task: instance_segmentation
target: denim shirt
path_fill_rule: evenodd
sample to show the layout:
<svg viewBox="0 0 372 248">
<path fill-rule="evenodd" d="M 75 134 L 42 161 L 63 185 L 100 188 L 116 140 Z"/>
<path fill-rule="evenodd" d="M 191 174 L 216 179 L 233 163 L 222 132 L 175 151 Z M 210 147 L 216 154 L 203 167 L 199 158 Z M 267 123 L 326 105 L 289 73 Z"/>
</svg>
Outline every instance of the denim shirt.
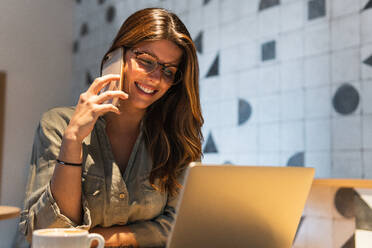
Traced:
<svg viewBox="0 0 372 248">
<path fill-rule="evenodd" d="M 59 166 L 55 160 L 58 156 L 64 132 L 74 111 L 73 107 L 52 109 L 44 114 L 36 131 L 32 152 L 30 169 L 24 206 L 20 219 L 19 228 L 30 242 L 33 230 L 44 228 L 59 227 L 77 227 L 89 230 L 96 226 L 109 227 L 115 225 L 127 225 L 134 234 L 140 247 L 160 247 L 165 246 L 167 237 L 170 231 L 175 212 L 178 197 L 171 197 L 167 192 L 162 193 L 152 188 L 149 181 L 149 175 L 152 168 L 152 160 L 146 148 L 141 129 L 141 131 L 134 145 L 125 171 L 122 175 L 113 155 L 108 137 L 105 130 L 106 122 L 101 116 L 97 121 L 91 134 L 84 139 L 83 144 L 82 193 L 83 222 L 79 225 L 63 215 L 51 193 L 50 182 L 55 166 Z M 181 176 L 178 181 L 182 183 Z"/>
</svg>

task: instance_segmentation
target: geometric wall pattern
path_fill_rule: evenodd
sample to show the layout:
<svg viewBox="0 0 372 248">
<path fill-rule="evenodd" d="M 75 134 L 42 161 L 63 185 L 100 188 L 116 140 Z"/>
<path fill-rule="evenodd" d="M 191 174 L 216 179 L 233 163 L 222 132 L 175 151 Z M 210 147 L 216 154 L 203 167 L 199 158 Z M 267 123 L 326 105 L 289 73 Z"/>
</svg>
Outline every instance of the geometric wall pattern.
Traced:
<svg viewBox="0 0 372 248">
<path fill-rule="evenodd" d="M 372 0 L 353 1 L 349 0 L 254 0 L 250 1 L 216 0 L 194 0 L 189 2 L 173 0 L 133 1 L 83 1 L 76 1 L 76 27 L 72 50 L 74 54 L 74 75 L 76 99 L 99 74 L 100 60 L 123 21 L 136 10 L 146 7 L 165 7 L 177 13 L 187 26 L 196 44 L 200 68 L 200 93 L 205 124 L 203 130 L 205 140 L 203 146 L 204 156 L 203 161 L 207 163 L 224 163 L 262 165 L 307 166 L 315 167 L 317 177 L 339 177 L 372 178 L 372 31 L 369 27 L 372 20 Z"/>
</svg>

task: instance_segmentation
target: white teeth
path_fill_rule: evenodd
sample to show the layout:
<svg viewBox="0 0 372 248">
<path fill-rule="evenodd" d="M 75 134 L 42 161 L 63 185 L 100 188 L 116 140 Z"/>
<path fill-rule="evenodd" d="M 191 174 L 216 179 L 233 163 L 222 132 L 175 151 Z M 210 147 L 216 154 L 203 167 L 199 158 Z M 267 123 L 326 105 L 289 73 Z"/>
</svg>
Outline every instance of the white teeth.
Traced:
<svg viewBox="0 0 372 248">
<path fill-rule="evenodd" d="M 154 92 L 156 90 L 153 90 L 146 88 L 138 83 L 136 85 L 143 91 L 146 93 L 150 94 Z"/>
</svg>

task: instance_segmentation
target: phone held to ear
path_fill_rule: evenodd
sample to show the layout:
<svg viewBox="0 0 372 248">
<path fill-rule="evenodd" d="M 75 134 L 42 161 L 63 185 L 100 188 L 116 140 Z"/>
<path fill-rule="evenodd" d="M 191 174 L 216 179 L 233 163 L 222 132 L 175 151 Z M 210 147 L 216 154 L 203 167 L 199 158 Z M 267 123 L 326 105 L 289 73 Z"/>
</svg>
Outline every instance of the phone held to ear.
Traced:
<svg viewBox="0 0 372 248">
<path fill-rule="evenodd" d="M 124 90 L 123 89 L 123 76 L 122 78 L 123 72 L 122 74 L 124 67 L 124 60 L 123 58 L 124 54 L 124 50 L 123 48 L 119 48 L 106 55 L 102 68 L 102 76 L 109 74 L 117 74 L 121 75 L 119 82 L 118 80 L 112 81 L 105 86 L 100 92 L 100 94 L 101 94 L 106 91 Z M 114 98 L 104 102 L 104 104 L 110 103 L 116 106 L 118 106 L 119 99 L 118 98 Z"/>
</svg>

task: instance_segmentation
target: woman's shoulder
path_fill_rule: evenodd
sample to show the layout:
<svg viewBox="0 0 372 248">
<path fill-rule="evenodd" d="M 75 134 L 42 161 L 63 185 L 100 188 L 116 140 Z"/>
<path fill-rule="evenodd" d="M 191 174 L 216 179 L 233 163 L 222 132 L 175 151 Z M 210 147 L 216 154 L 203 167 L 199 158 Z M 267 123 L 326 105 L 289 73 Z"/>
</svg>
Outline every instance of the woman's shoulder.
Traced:
<svg viewBox="0 0 372 248">
<path fill-rule="evenodd" d="M 75 110 L 75 107 L 58 107 L 50 109 L 44 113 L 43 114 L 40 123 L 40 125 L 44 127 L 49 129 L 52 128 L 56 128 L 60 127 L 62 128 L 67 126 Z"/>
</svg>

